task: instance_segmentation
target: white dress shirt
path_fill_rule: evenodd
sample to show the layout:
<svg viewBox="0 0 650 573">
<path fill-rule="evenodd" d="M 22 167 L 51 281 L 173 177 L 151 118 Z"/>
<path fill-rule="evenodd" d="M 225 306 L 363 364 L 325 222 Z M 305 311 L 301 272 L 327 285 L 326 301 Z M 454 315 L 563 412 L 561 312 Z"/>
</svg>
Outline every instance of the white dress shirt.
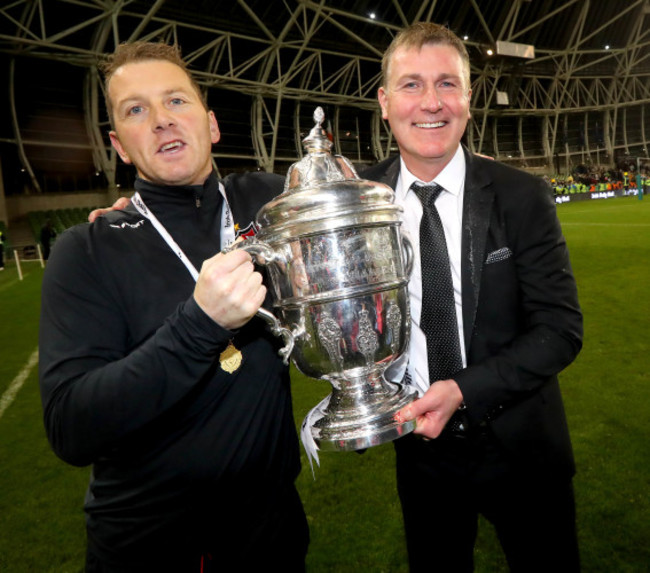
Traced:
<svg viewBox="0 0 650 573">
<path fill-rule="evenodd" d="M 399 176 L 395 191 L 395 203 L 403 207 L 402 220 L 402 228 L 408 235 L 413 246 L 414 257 L 413 268 L 409 284 L 409 293 L 412 323 L 410 349 L 408 355 L 390 368 L 387 377 L 394 380 L 399 380 L 403 377 L 407 360 L 410 377 L 419 393 L 423 394 L 429 388 L 428 364 L 426 342 L 426 338 L 420 327 L 420 322 L 422 303 L 422 278 L 420 256 L 419 232 L 423 209 L 418 197 L 410 189 L 411 184 L 416 181 L 424 185 L 436 183 L 445 189 L 436 200 L 435 205 L 441 218 L 448 250 L 454 293 L 458 329 L 463 367 L 467 366 L 463 334 L 463 327 L 461 285 L 461 251 L 462 219 L 465 173 L 465 157 L 460 144 L 457 152 L 445 168 L 433 181 L 423 182 L 410 173 L 402 159 Z"/>
</svg>

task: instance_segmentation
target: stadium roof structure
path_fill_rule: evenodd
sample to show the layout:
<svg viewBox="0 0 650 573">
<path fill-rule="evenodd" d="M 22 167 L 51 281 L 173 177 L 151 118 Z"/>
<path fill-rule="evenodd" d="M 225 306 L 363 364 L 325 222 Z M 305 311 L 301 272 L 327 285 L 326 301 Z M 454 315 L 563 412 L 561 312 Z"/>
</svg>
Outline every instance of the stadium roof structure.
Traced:
<svg viewBox="0 0 650 573">
<path fill-rule="evenodd" d="M 324 106 L 337 151 L 360 163 L 381 160 L 397 149 L 375 98 L 381 80 L 380 63 L 383 52 L 399 29 L 415 21 L 433 21 L 447 26 L 465 40 L 472 63 L 472 116 L 465 139 L 471 149 L 523 167 L 547 169 L 560 158 L 564 164 L 613 162 L 615 155 L 646 155 L 650 126 L 647 110 L 650 99 L 650 0 L 415 0 L 182 0 L 8 0 L 0 9 L 0 76 L 7 87 L 0 95 L 0 154 L 7 193 L 57 191 L 130 182 L 108 142 L 108 124 L 97 63 L 103 53 L 111 52 L 118 43 L 143 39 L 177 43 L 219 120 L 223 140 L 214 149 L 215 163 L 222 173 L 244 169 L 282 172 L 302 154 L 300 139 L 311 126 L 314 107 Z M 534 57 L 521 57 L 503 47 L 534 46 Z"/>
</svg>

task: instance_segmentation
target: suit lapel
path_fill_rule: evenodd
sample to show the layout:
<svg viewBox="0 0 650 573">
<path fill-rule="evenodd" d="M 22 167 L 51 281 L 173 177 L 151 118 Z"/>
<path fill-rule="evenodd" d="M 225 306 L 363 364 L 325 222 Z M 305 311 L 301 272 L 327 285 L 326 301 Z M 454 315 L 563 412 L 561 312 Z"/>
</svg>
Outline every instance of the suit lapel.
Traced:
<svg viewBox="0 0 650 573">
<path fill-rule="evenodd" d="M 394 190 L 395 190 L 400 171 L 400 163 L 399 156 L 387 159 L 372 167 L 362 171 L 361 176 L 369 180 L 376 181 L 390 186 Z"/>
<path fill-rule="evenodd" d="M 494 198 L 494 194 L 489 177 L 476 164 L 475 158 L 465 149 L 466 167 L 465 190 L 464 188 L 461 265 L 462 300 L 465 348 L 469 352 L 480 292 L 481 276 L 486 254 L 486 242 L 491 210 Z"/>
</svg>

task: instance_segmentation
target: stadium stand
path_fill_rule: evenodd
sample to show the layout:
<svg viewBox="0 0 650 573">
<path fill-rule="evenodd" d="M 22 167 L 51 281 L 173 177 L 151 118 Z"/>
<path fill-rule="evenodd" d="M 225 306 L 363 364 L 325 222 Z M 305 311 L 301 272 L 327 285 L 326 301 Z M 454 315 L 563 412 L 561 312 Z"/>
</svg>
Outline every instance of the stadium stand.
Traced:
<svg viewBox="0 0 650 573">
<path fill-rule="evenodd" d="M 95 208 L 93 207 L 87 208 L 71 208 L 42 211 L 35 211 L 29 212 L 27 216 L 30 228 L 36 242 L 40 236 L 40 231 L 48 219 L 51 221 L 57 234 L 58 235 L 68 228 L 77 224 L 87 222 L 89 212 Z"/>
</svg>

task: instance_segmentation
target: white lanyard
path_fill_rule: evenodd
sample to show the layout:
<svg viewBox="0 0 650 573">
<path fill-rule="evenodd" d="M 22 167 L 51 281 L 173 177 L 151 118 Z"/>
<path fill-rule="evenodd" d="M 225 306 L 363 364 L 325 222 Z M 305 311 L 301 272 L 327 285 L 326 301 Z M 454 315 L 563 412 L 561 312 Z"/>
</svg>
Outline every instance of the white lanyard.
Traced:
<svg viewBox="0 0 650 573">
<path fill-rule="evenodd" d="M 219 184 L 219 189 L 223 198 L 222 215 L 220 236 L 221 248 L 222 250 L 227 247 L 233 244 L 235 240 L 235 229 L 232 214 L 227 199 L 224 186 L 220 181 Z"/>
<path fill-rule="evenodd" d="M 186 267 L 195 281 L 197 280 L 199 274 L 196 268 L 166 229 L 153 213 L 147 207 L 138 192 L 135 192 L 131 199 L 133 205 L 143 217 L 147 218 L 165 241 L 172 251 L 176 254 Z M 231 211 L 226 198 L 225 189 L 221 183 L 219 183 L 219 189 L 223 198 L 223 202 L 221 222 L 221 249 L 225 248 L 233 243 L 235 239 L 235 233 L 233 220 Z"/>
</svg>

